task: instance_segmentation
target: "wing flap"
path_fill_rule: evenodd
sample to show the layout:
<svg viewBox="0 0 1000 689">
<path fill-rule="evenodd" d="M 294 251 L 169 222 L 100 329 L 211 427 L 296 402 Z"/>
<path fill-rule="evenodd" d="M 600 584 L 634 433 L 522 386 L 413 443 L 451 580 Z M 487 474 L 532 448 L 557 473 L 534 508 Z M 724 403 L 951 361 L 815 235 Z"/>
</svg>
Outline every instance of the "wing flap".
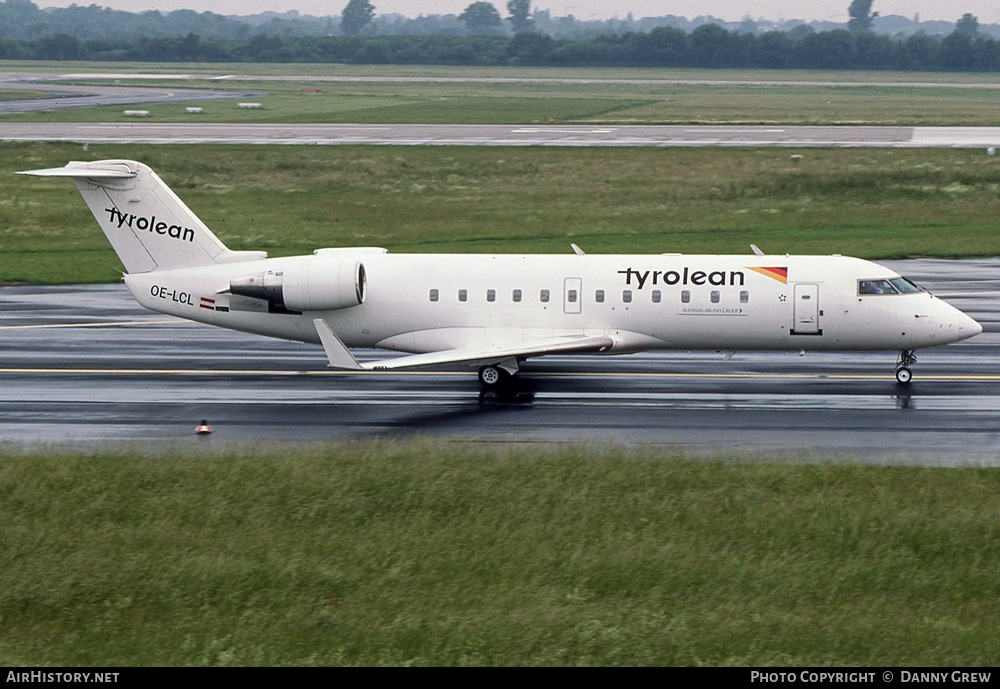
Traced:
<svg viewBox="0 0 1000 689">
<path fill-rule="evenodd" d="M 460 348 L 404 356 L 361 363 L 353 355 L 323 319 L 314 319 L 314 324 L 329 361 L 329 367 L 345 370 L 388 370 L 454 364 L 481 365 L 497 364 L 507 360 L 555 354 L 582 353 L 599 353 L 611 350 L 615 344 L 613 338 L 605 335 L 593 336 L 580 335 L 555 337 L 482 347 Z"/>
<path fill-rule="evenodd" d="M 451 364 L 483 365 L 496 364 L 511 358 L 525 358 L 545 355 L 575 353 L 595 353 L 607 351 L 613 348 L 614 340 L 608 336 L 577 336 L 575 337 L 557 337 L 479 348 L 453 349 L 368 362 L 361 364 L 362 369 L 375 370 L 387 370 Z"/>
</svg>

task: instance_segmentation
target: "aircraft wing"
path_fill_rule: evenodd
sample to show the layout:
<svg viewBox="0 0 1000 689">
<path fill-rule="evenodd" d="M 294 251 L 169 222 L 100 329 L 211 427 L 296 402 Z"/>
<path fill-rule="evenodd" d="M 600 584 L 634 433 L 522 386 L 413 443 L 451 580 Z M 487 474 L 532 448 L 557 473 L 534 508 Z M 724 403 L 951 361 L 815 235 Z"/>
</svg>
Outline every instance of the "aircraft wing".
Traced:
<svg viewBox="0 0 1000 689">
<path fill-rule="evenodd" d="M 382 370 L 421 367 L 457 363 L 473 366 L 495 364 L 511 358 L 524 358 L 552 354 L 602 352 L 610 350 L 614 345 L 614 340 L 609 336 L 576 336 L 554 337 L 479 348 L 464 348 L 404 356 L 362 363 L 357 360 L 322 319 L 315 319 L 314 323 L 328 357 L 330 367 L 348 370 Z"/>
</svg>

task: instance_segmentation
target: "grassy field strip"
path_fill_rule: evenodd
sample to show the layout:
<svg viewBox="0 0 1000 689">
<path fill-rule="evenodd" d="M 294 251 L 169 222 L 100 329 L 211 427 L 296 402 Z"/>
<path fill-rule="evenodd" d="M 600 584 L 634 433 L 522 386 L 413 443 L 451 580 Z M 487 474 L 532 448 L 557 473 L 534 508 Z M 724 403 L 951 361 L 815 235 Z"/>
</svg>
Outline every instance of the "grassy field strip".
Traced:
<svg viewBox="0 0 1000 689">
<path fill-rule="evenodd" d="M 118 281 L 121 267 L 72 183 L 13 175 L 18 170 L 60 166 L 73 159 L 132 158 L 149 164 L 232 249 L 265 249 L 273 256 L 311 253 L 316 247 L 383 246 L 394 252 L 502 253 L 566 253 L 572 241 L 589 253 L 748 253 L 751 242 L 772 254 L 844 254 L 868 258 L 994 256 L 1000 252 L 1000 162 L 976 150 L 679 148 L 659 149 L 617 149 L 446 147 L 327 147 L 144 145 L 0 144 L 0 282 L 65 283 Z"/>
<path fill-rule="evenodd" d="M 63 83 L 147 86 L 158 88 L 192 88 L 202 83 L 213 88 L 251 89 L 268 93 L 260 110 L 240 110 L 234 102 L 192 103 L 202 109 L 197 121 L 216 122 L 322 123 L 522 123 L 687 124 L 710 123 L 827 125 L 831 124 L 988 126 L 997 124 L 1000 89 L 990 75 L 884 72 L 866 72 L 609 69 L 477 68 L 320 65 L 115 65 L 112 71 L 103 63 L 7 63 L 11 71 L 45 70 L 67 76 Z M 120 121 L 125 117 L 120 107 L 3 116 L 18 121 Z M 168 122 L 192 121 L 185 104 L 135 104 L 149 111 L 151 120 Z"/>
<path fill-rule="evenodd" d="M 338 82 L 250 81 L 210 83 L 212 88 L 250 89 L 268 93 L 257 110 L 241 109 L 232 101 L 135 105 L 149 111 L 149 120 L 161 122 L 224 122 L 397 124 L 401 123 L 524 124 L 592 123 L 599 124 L 754 124 L 813 125 L 846 124 L 921 126 L 996 126 L 1000 89 L 976 85 L 960 88 L 933 85 L 850 85 L 718 82 L 714 83 L 501 82 Z M 79 122 L 126 120 L 121 106 L 6 115 L 2 119 L 14 121 Z M 163 82 L 152 80 L 129 83 L 136 86 L 191 88 L 192 81 Z M 203 109 L 196 117 L 184 111 L 191 104 Z M 303 93 L 304 89 L 317 89 L 320 93 Z"/>
<path fill-rule="evenodd" d="M 938 469 L 772 461 L 765 455 L 734 455 L 731 461 L 695 461 L 667 450 L 602 447 L 531 447 L 420 442 L 155 451 L 125 447 L 63 451 L 0 447 L 0 549 L 0 663 L 7 665 L 695 665 L 868 666 L 991 665 L 1000 652 L 1000 592 L 996 572 L 1000 564 L 1000 470 L 972 468 Z"/>
</svg>

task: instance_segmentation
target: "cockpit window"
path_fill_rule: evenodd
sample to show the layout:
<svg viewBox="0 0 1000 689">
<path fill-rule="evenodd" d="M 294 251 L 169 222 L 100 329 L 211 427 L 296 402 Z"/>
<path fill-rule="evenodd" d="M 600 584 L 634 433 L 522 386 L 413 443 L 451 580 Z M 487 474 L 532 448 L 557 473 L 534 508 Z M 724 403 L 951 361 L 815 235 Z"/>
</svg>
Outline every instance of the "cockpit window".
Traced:
<svg viewBox="0 0 1000 689">
<path fill-rule="evenodd" d="M 869 280 L 859 280 L 858 287 L 858 295 L 872 295 L 899 294 L 898 290 L 891 284 L 890 280 L 884 279 L 873 279 Z"/>
<path fill-rule="evenodd" d="M 864 295 L 909 294 L 923 291 L 921 288 L 905 278 L 900 277 L 892 279 L 880 279 L 858 280 L 858 295 Z"/>
<path fill-rule="evenodd" d="M 906 278 L 901 277 L 889 281 L 899 292 L 904 294 L 920 292 L 924 290 Z"/>
</svg>

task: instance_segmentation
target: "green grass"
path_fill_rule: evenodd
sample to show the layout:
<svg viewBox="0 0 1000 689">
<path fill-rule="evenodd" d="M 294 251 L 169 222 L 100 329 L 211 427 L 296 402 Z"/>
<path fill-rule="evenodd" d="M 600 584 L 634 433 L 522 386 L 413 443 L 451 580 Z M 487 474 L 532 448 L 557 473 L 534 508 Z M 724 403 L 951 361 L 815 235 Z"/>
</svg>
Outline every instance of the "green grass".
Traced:
<svg viewBox="0 0 1000 689">
<path fill-rule="evenodd" d="M 157 81 L 128 83 L 162 88 L 202 86 L 266 92 L 261 110 L 240 110 L 235 101 L 135 105 L 149 111 L 151 122 L 375 123 L 537 124 L 541 123 L 594 124 L 748 124 L 827 125 L 831 124 L 997 126 L 1000 89 L 856 85 L 661 84 L 469 83 L 441 83 L 213 82 Z M 1 119 L 11 121 L 87 122 L 124 120 L 123 106 L 5 115 Z M 196 119 L 184 111 L 191 104 L 204 109 Z M 301 93 L 304 88 L 318 89 L 320 93 Z"/>
<path fill-rule="evenodd" d="M 303 254 L 324 246 L 383 246 L 395 252 L 437 252 L 566 253 L 571 241 L 591 253 L 748 253 L 751 241 L 769 253 L 838 253 L 869 258 L 916 256 L 992 256 L 1000 252 L 1000 163 L 980 151 L 885 149 L 591 149 L 436 147 L 130 146 L 53 144 L 1 144 L 0 149 L 0 281 L 47 283 L 114 281 L 119 278 L 119 263 L 73 185 L 65 180 L 15 176 L 13 171 L 62 165 L 68 161 L 126 157 L 147 162 L 232 249 L 266 249 L 273 255 Z"/>
<path fill-rule="evenodd" d="M 185 65 L 154 64 L 121 66 L 98 63 L 9 63 L 9 69 L 19 71 L 47 70 L 68 73 L 117 73 L 194 75 L 200 79 L 130 80 L 126 84 L 168 88 L 210 88 L 267 92 L 262 110 L 239 110 L 234 101 L 135 105 L 150 111 L 151 120 L 161 122 L 377 123 L 507 123 L 672 124 L 717 123 L 807 125 L 843 124 L 989 126 L 998 124 L 1000 93 L 988 75 L 888 72 L 826 72 L 822 71 L 535 68 L 498 68 L 399 66 L 197 64 Z M 124 121 L 123 106 L 0 116 L 10 121 Z M 511 83 L 447 82 L 330 82 L 253 79 L 257 76 L 492 78 L 520 79 Z M 196 119 L 184 111 L 191 104 L 205 109 Z M 249 77 L 245 80 L 204 79 L 222 75 Z M 620 83 L 621 79 L 645 80 L 649 83 Z M 318 89 L 319 93 L 302 94 L 303 88 Z M 559 80 L 591 80 L 584 83 L 567 83 Z M 91 83 L 119 83 L 94 78 Z M 956 83 L 968 88 L 951 88 Z"/>
<path fill-rule="evenodd" d="M 45 96 L 48 94 L 27 91 L 15 90 L 0 90 L 0 101 L 9 100 L 18 100 Z"/>
<path fill-rule="evenodd" d="M 760 462 L 695 461 L 660 451 L 489 448 L 441 442 L 264 448 L 238 447 L 212 452 L 132 450 L 0 451 L 0 665 L 470 665 L 992 665 L 1000 652 L 1000 526 L 1000 471 Z"/>
</svg>

